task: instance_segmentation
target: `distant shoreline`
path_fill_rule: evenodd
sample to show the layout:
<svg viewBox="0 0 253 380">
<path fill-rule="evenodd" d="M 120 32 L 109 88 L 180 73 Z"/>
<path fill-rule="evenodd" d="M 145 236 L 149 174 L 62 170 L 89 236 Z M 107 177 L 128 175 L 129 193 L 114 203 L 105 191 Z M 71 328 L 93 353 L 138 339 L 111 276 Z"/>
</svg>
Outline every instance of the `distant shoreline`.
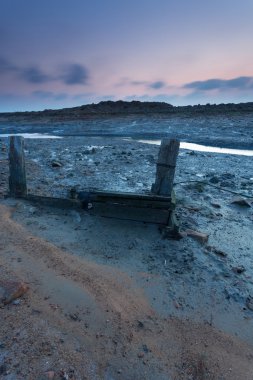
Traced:
<svg viewBox="0 0 253 380">
<path fill-rule="evenodd" d="M 132 115 L 168 115 L 166 116 L 175 115 L 181 116 L 194 115 L 194 116 L 201 115 L 227 115 L 241 113 L 246 114 L 253 113 L 253 102 L 244 103 L 212 104 L 200 105 L 176 106 L 163 102 L 146 102 L 134 101 L 128 102 L 118 100 L 120 101 L 103 101 L 97 104 L 88 104 L 77 107 L 58 109 L 48 109 L 41 111 L 8 112 L 0 112 L 0 121 L 15 121 L 22 117 L 22 121 L 29 120 L 38 120 L 44 118 L 52 120 L 64 119 L 65 120 L 75 120 L 87 118 L 111 116 L 112 117 Z"/>
</svg>

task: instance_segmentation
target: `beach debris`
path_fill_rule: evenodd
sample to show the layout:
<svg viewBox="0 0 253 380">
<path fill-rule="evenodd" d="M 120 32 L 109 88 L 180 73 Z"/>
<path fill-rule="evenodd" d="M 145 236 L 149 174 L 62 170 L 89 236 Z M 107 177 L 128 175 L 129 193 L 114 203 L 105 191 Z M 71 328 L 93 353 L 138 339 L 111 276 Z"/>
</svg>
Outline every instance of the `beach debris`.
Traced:
<svg viewBox="0 0 253 380">
<path fill-rule="evenodd" d="M 206 246 L 206 251 L 209 252 L 210 252 L 222 257 L 227 257 L 227 253 L 221 250 L 216 248 L 217 247 L 211 246 Z"/>
<path fill-rule="evenodd" d="M 190 229 L 188 229 L 184 231 L 187 236 L 189 236 L 203 244 L 205 244 L 208 240 L 209 236 L 208 234 L 197 231 Z"/>
<path fill-rule="evenodd" d="M 234 197 L 231 202 L 231 204 L 236 204 L 240 206 L 252 207 L 251 206 L 251 202 L 249 200 L 239 196 L 235 197 Z"/>
<path fill-rule="evenodd" d="M 55 160 L 51 162 L 51 166 L 54 167 L 62 167 L 63 166 L 62 163 L 58 162 L 60 161 L 55 161 Z"/>
</svg>

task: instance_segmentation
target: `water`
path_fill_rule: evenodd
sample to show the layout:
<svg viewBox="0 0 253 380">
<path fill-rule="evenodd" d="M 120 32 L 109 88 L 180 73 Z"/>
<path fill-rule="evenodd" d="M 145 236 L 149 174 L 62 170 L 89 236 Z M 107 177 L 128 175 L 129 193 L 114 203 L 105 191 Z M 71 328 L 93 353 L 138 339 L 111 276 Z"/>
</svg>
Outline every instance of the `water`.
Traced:
<svg viewBox="0 0 253 380">
<path fill-rule="evenodd" d="M 0 138 L 6 138 L 12 136 L 21 136 L 25 138 L 34 139 L 60 139 L 63 137 L 52 135 L 43 134 L 37 133 L 14 133 L 12 134 L 0 134 Z"/>
<path fill-rule="evenodd" d="M 248 150 L 234 149 L 208 146 L 192 143 L 184 142 L 180 142 L 180 148 L 183 149 L 195 151 L 213 153 L 228 154 L 248 156 L 253 156 L 253 150 Z M 6 138 L 10 136 L 21 136 L 25 138 L 34 139 L 60 139 L 64 137 L 59 136 L 37 133 L 15 133 L 13 134 L 0 134 L 0 138 Z M 161 140 L 155 140 L 141 139 L 137 141 L 139 142 L 149 144 L 157 145 L 161 145 Z M 129 138 L 124 139 L 129 141 Z"/>
<path fill-rule="evenodd" d="M 247 150 L 233 149 L 217 147 L 207 146 L 191 143 L 184 142 L 180 142 L 180 148 L 195 151 L 205 152 L 214 153 L 229 154 L 238 155 L 249 156 L 253 156 L 253 150 Z M 161 144 L 161 140 L 137 140 L 140 142 L 148 144 L 159 145 Z"/>
</svg>

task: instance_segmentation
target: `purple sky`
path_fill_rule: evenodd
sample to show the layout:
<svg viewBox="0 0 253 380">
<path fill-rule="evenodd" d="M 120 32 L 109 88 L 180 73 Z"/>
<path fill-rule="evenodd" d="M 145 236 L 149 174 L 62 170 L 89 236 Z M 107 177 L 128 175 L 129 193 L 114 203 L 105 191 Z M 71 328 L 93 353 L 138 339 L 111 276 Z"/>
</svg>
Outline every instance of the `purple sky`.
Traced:
<svg viewBox="0 0 253 380">
<path fill-rule="evenodd" d="M 0 112 L 20 110 L 35 110 L 47 108 L 59 108 L 73 106 L 110 99 L 164 101 L 177 105 L 253 101 L 253 0 L 247 0 L 88 0 L 0 0 Z"/>
</svg>

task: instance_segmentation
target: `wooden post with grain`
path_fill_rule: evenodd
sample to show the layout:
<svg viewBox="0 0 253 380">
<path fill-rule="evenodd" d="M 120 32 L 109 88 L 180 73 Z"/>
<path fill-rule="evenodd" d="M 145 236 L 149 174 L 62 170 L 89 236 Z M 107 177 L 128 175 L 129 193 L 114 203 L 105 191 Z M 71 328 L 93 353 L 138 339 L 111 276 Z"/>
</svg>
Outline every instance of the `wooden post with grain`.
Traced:
<svg viewBox="0 0 253 380">
<path fill-rule="evenodd" d="M 24 138 L 20 136 L 10 136 L 9 155 L 9 191 L 10 195 L 17 198 L 20 197 L 26 197 L 27 195 L 26 172 L 25 167 L 24 144 Z"/>
<path fill-rule="evenodd" d="M 175 139 L 163 139 L 160 148 L 158 156 L 156 174 L 156 179 L 154 184 L 152 185 L 151 192 L 157 195 L 164 196 L 171 196 L 171 204 L 175 207 L 176 200 L 175 198 L 175 194 L 173 190 L 173 185 L 177 158 L 179 151 L 180 142 Z M 164 237 L 178 237 L 179 226 L 178 222 L 176 218 L 174 210 L 171 210 L 167 225 L 167 226 L 163 231 Z"/>
<path fill-rule="evenodd" d="M 173 187 L 173 184 L 176 166 L 177 156 L 178 156 L 180 141 L 173 139 L 169 140 L 164 138 L 161 143 L 157 164 L 156 177 L 155 183 L 153 184 L 151 189 L 152 193 L 159 195 L 167 196 L 171 196 Z"/>
</svg>

